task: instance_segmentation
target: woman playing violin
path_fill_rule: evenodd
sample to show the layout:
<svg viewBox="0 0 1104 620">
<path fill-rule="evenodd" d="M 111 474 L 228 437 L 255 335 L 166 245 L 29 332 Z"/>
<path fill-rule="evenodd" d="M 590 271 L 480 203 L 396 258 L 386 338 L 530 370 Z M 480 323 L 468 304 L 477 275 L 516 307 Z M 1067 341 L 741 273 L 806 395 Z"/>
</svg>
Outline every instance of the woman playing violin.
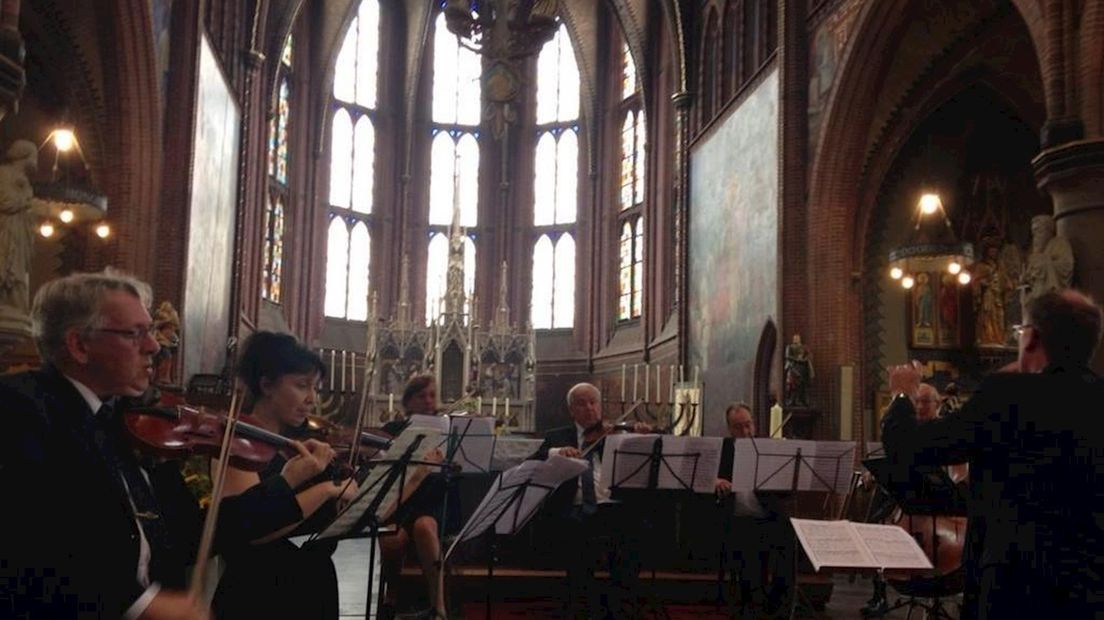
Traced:
<svg viewBox="0 0 1104 620">
<path fill-rule="evenodd" d="M 235 541 L 224 553 L 227 564 L 212 605 L 220 617 L 338 618 L 338 599 L 336 573 L 330 556 L 334 547 L 298 547 L 288 540 L 289 536 L 310 533 L 331 520 L 341 502 L 350 500 L 358 493 L 355 481 L 336 481 L 327 472 L 301 483 L 288 477 L 286 468 L 298 460 L 311 460 L 324 466 L 334 459 L 334 450 L 326 444 L 311 439 L 295 444 L 301 455 L 290 460 L 279 454 L 261 472 L 251 472 L 231 466 L 227 470 L 225 492 L 226 497 L 236 496 L 267 479 L 283 474 L 292 486 L 301 516 L 300 521 L 276 530 L 260 539 Z M 238 367 L 239 377 L 247 389 L 246 409 L 250 411 L 257 426 L 287 436 L 302 425 L 315 406 L 317 384 L 324 371 L 323 362 L 314 352 L 301 345 L 290 335 L 258 331 L 245 342 Z"/>
<path fill-rule="evenodd" d="M 394 616 L 397 599 L 397 582 L 405 552 L 412 540 L 426 582 L 427 592 L 430 603 L 429 616 L 445 618 L 446 614 L 445 596 L 441 588 L 438 560 L 440 556 L 439 525 L 437 518 L 448 495 L 446 480 L 439 474 L 430 474 L 398 509 L 394 520 L 398 527 L 394 535 L 380 538 L 381 566 L 385 588 L 384 606 L 379 617 L 386 619 Z M 401 402 L 406 415 L 437 415 L 439 408 L 434 375 L 425 374 L 412 378 L 405 387 Z M 392 435 L 397 435 L 409 424 L 405 420 L 388 422 L 382 430 Z M 441 461 L 443 457 L 439 450 L 433 450 L 427 459 Z"/>
</svg>

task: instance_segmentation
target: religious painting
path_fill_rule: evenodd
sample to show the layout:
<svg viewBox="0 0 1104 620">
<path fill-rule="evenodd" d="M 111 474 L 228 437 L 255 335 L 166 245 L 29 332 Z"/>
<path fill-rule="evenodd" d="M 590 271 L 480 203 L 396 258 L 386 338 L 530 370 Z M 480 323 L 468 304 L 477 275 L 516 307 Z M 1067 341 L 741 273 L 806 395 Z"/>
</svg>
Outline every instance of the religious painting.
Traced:
<svg viewBox="0 0 1104 620">
<path fill-rule="evenodd" d="M 846 0 L 839 4 L 834 12 L 818 24 L 810 38 L 809 53 L 808 121 L 809 141 L 809 153 L 815 156 L 819 140 L 820 131 L 845 47 L 851 33 L 854 21 L 865 0 Z"/>
<path fill-rule="evenodd" d="M 230 85 L 223 72 L 207 37 L 202 34 L 198 59 L 195 119 L 189 213 L 187 276 L 184 305 L 184 330 L 182 336 L 185 379 L 196 373 L 218 372 L 225 362 L 225 348 L 232 314 L 230 290 L 238 180 L 240 113 Z"/>
<path fill-rule="evenodd" d="M 960 311 L 960 291 L 955 277 L 948 273 L 934 272 L 921 272 L 915 276 L 915 284 L 909 293 L 909 346 L 913 348 L 947 349 L 960 347 L 959 315 Z"/>
</svg>

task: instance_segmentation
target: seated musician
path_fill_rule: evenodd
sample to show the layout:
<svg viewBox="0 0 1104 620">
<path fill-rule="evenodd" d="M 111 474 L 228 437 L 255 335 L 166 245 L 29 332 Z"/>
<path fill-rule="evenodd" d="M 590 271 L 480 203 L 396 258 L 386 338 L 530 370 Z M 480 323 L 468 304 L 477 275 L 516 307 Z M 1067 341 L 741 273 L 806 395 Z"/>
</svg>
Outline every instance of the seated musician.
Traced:
<svg viewBox="0 0 1104 620">
<path fill-rule="evenodd" d="M 566 483 L 553 494 L 545 508 L 559 537 L 557 541 L 567 560 L 568 583 L 571 594 L 568 613 L 570 617 L 592 617 L 600 612 L 600 595 L 595 585 L 594 571 L 603 551 L 608 551 L 612 586 L 605 599 L 606 614 L 619 618 L 630 605 L 639 568 L 638 552 L 639 536 L 633 529 L 640 519 L 639 515 L 630 515 L 623 505 L 610 499 L 609 483 L 600 475 L 604 432 L 600 390 L 588 383 L 578 383 L 570 389 L 567 396 L 567 405 L 573 425 L 550 430 L 534 458 L 545 459 L 552 455 L 588 459 L 593 472 L 581 475 L 576 483 Z M 638 422 L 632 430 L 639 432 L 649 432 L 652 427 Z M 599 539 L 612 538 L 612 549 L 604 550 Z M 592 450 L 587 440 L 588 435 L 597 441 Z M 580 597 L 588 609 L 580 607 Z"/>
<path fill-rule="evenodd" d="M 158 350 L 148 309 L 151 296 L 150 285 L 108 268 L 103 273 L 78 273 L 46 283 L 37 291 L 31 312 L 32 330 L 43 369 L 0 377 L 0 399 L 4 404 L 5 431 L 0 434 L 0 487 L 17 506 L 0 511 L 0 617 L 31 618 L 208 618 L 206 606 L 184 594 L 185 565 L 194 561 L 200 529 L 200 507 L 183 482 L 178 462 L 136 458 L 118 410 L 121 397 L 137 397 L 149 388 L 153 357 Z M 288 518 L 291 493 L 282 478 L 250 490 L 235 501 L 222 502 L 215 542 L 263 534 L 266 527 Z M 305 480 L 322 470 L 316 459 L 293 458 L 284 472 L 289 480 Z"/>
<path fill-rule="evenodd" d="M 746 403 L 738 402 L 729 405 L 725 413 L 728 435 L 725 439 L 715 488 L 719 497 L 725 498 L 732 494 L 733 502 L 724 502 L 720 505 L 732 517 L 724 520 L 725 546 L 731 548 L 732 568 L 739 581 L 741 606 L 748 612 L 751 605 L 763 606 L 771 613 L 778 609 L 788 588 L 793 564 L 793 537 L 785 513 L 775 507 L 769 498 L 762 501 L 752 492 L 733 494 L 731 482 L 735 447 L 734 440 L 755 437 L 756 429 L 750 408 Z M 769 571 L 771 579 L 768 590 L 764 579 Z M 760 600 L 760 596 L 766 589 L 766 601 Z"/>
<path fill-rule="evenodd" d="M 337 578 L 330 555 L 336 546 L 328 545 L 299 547 L 288 540 L 289 536 L 313 533 L 335 517 L 338 502 L 352 500 L 358 490 L 354 480 L 337 481 L 329 471 L 293 486 L 298 514 L 293 522 L 256 539 L 238 541 L 223 552 L 227 565 L 216 592 L 213 607 L 219 617 L 338 618 Z M 323 363 L 316 353 L 298 343 L 292 335 L 263 332 L 255 332 L 245 342 L 238 366 L 238 373 L 248 392 L 246 408 L 257 426 L 287 436 L 293 434 L 314 410 L 317 396 L 316 387 L 324 371 Z M 286 457 L 278 455 L 259 473 L 231 467 L 227 470 L 225 494 L 228 498 L 238 495 L 268 479 L 286 475 Z M 334 457 L 334 450 L 326 444 L 308 439 L 306 446 L 298 444 L 303 456 L 328 464 Z"/>
<path fill-rule="evenodd" d="M 412 540 L 425 579 L 431 617 L 446 617 L 446 605 L 439 574 L 439 560 L 441 552 L 438 517 L 448 494 L 446 480 L 437 472 L 426 477 L 401 505 L 393 519 L 398 526 L 395 534 L 380 538 L 381 562 L 385 592 L 381 618 L 388 618 L 394 615 L 397 602 L 398 582 L 404 555 Z M 437 415 L 439 409 L 436 381 L 432 373 L 413 377 L 405 387 L 401 402 L 408 420 L 395 420 L 384 425 L 383 430 L 392 435 L 398 435 L 407 426 L 410 415 Z M 438 449 L 427 456 L 427 460 L 440 460 L 443 456 Z"/>
</svg>

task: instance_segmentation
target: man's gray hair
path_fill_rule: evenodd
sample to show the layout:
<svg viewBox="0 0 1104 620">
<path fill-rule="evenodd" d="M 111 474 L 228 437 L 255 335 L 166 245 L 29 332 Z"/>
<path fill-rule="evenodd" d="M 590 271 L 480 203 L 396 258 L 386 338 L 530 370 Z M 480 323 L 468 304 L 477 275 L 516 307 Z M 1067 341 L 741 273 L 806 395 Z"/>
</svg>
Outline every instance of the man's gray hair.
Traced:
<svg viewBox="0 0 1104 620">
<path fill-rule="evenodd" d="M 575 398 L 580 392 L 590 390 L 600 399 L 601 393 L 599 389 L 591 383 L 582 382 L 574 385 L 567 393 L 566 400 L 568 407 L 571 407 Z"/>
<path fill-rule="evenodd" d="M 31 308 L 32 335 L 39 354 L 44 361 L 56 364 L 65 352 L 65 340 L 67 332 L 72 329 L 88 329 L 98 327 L 101 320 L 101 309 L 106 294 L 111 291 L 124 291 L 138 298 L 144 307 L 149 308 L 153 292 L 148 284 L 129 275 L 109 267 L 102 272 L 94 273 L 76 273 L 47 282 L 37 291 Z"/>
</svg>

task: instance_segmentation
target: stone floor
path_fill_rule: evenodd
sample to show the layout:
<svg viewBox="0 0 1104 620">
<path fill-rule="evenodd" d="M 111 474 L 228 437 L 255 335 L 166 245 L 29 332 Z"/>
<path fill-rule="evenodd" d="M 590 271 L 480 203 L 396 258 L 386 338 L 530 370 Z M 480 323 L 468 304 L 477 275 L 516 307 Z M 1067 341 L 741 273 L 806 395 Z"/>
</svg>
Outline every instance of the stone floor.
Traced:
<svg viewBox="0 0 1104 620">
<path fill-rule="evenodd" d="M 340 610 L 342 618 L 364 618 L 369 550 L 367 541 L 343 541 L 334 556 L 339 578 Z M 861 619 L 859 610 L 871 595 L 872 587 L 869 578 L 859 577 L 852 582 L 847 576 L 837 575 L 833 577 L 834 589 L 830 600 L 822 614 L 803 616 L 837 620 Z M 550 596 L 516 597 L 520 592 L 509 584 L 509 576 L 503 576 L 502 585 L 495 588 L 495 598 L 512 596 L 513 601 L 494 606 L 496 618 L 556 619 L 558 606 Z M 668 610 L 672 618 L 692 618 L 699 619 L 727 617 L 727 610 L 710 603 L 706 597 L 706 602 L 695 605 L 671 605 Z M 467 619 L 484 618 L 485 607 L 479 603 L 482 597 L 482 577 L 468 578 L 474 590 L 478 590 L 480 594 L 466 597 L 464 608 Z M 907 616 L 902 609 L 885 617 L 892 619 L 903 619 Z M 695 587 L 709 589 L 709 584 L 687 584 L 687 588 Z M 890 591 L 890 600 L 896 600 L 896 594 Z M 924 617 L 918 612 L 912 618 Z"/>
</svg>

